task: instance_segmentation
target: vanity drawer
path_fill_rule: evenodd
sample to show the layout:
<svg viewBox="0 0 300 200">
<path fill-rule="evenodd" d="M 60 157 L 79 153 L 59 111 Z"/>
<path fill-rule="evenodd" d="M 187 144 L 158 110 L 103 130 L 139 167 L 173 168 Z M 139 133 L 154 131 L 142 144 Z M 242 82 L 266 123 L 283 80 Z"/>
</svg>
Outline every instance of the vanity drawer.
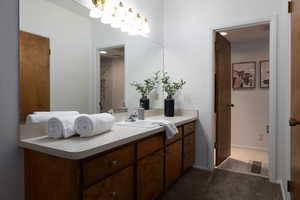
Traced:
<svg viewBox="0 0 300 200">
<path fill-rule="evenodd" d="M 178 129 L 179 133 L 175 136 L 170 139 L 166 139 L 166 145 L 168 145 L 175 142 L 176 141 L 182 138 L 183 131 L 183 127 L 178 127 Z"/>
<path fill-rule="evenodd" d="M 110 153 L 108 153 L 92 160 L 86 161 L 83 164 L 83 177 L 84 185 L 87 186 L 96 182 L 118 170 L 127 166 L 134 162 L 134 145 L 129 145 Z"/>
<path fill-rule="evenodd" d="M 195 126 L 196 128 L 195 122 L 190 122 L 192 123 L 185 124 L 184 127 L 184 135 L 188 135 L 195 132 Z"/>
<path fill-rule="evenodd" d="M 113 176 L 109 177 L 98 183 L 90 187 L 83 192 L 83 200 L 112 200 L 116 199 L 121 200 L 130 200 L 134 199 L 134 172 L 133 167 L 128 167 L 120 172 L 113 175 Z"/>
<path fill-rule="evenodd" d="M 139 159 L 149 154 L 162 148 L 163 148 L 164 142 L 164 133 L 160 133 L 145 139 L 137 143 L 137 153 L 138 159 Z"/>
</svg>

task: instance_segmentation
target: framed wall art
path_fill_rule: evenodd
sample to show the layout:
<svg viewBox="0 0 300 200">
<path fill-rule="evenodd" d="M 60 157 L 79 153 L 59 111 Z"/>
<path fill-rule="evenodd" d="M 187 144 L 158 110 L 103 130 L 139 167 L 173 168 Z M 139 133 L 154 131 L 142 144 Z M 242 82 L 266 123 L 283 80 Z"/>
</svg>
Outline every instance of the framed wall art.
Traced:
<svg viewBox="0 0 300 200">
<path fill-rule="evenodd" d="M 256 62 L 242 62 L 238 63 L 233 63 L 232 66 L 232 81 L 233 89 L 252 89 L 256 87 Z"/>
<path fill-rule="evenodd" d="M 260 88 L 269 88 L 270 78 L 270 77 L 269 60 L 264 60 L 260 61 Z"/>
</svg>

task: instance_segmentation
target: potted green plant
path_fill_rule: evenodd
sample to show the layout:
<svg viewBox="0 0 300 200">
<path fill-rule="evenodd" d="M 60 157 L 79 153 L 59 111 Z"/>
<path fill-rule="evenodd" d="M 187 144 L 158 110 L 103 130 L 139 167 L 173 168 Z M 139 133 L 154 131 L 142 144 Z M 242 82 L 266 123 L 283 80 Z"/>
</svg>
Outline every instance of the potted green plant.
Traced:
<svg viewBox="0 0 300 200">
<path fill-rule="evenodd" d="M 149 110 L 150 108 L 150 104 L 149 99 L 148 97 L 151 92 L 156 88 L 159 83 L 159 81 L 160 71 L 156 72 L 152 78 L 149 78 L 143 81 L 143 83 L 132 82 L 130 85 L 135 87 L 136 91 L 141 94 L 140 105 L 140 107 L 144 108 L 145 110 Z"/>
<path fill-rule="evenodd" d="M 187 84 L 186 83 L 186 81 L 182 80 L 182 79 L 176 82 L 177 81 L 172 81 L 170 77 L 167 72 L 163 72 L 161 80 L 163 89 L 167 94 L 167 96 L 165 100 L 164 101 L 164 110 L 165 116 L 169 117 L 173 117 L 174 115 L 174 111 L 175 103 L 174 96 L 178 90 L 182 89 L 183 85 Z"/>
</svg>

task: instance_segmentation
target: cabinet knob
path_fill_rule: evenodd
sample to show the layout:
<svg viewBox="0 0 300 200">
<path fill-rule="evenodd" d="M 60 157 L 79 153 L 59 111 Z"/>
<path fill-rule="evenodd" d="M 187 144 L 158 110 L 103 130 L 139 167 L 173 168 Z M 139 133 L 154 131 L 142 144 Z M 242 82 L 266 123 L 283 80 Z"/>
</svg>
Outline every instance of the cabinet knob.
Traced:
<svg viewBox="0 0 300 200">
<path fill-rule="evenodd" d="M 111 192 L 111 195 L 114 199 L 117 195 L 117 193 L 115 192 Z"/>
<path fill-rule="evenodd" d="M 113 164 L 111 165 L 115 165 L 114 166 L 119 164 L 119 161 L 118 160 L 113 160 L 111 163 Z"/>
</svg>

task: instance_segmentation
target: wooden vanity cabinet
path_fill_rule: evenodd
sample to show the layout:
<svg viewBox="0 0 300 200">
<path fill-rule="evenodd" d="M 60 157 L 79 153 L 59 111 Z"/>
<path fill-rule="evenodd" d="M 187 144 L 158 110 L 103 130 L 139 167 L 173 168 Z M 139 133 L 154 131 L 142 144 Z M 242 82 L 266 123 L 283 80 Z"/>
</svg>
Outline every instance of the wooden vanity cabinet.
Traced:
<svg viewBox="0 0 300 200">
<path fill-rule="evenodd" d="M 185 171 L 193 166 L 193 165 L 195 161 L 195 123 L 193 122 L 194 123 L 190 123 L 183 126 L 184 131 L 183 144 L 183 162 L 182 167 L 183 165 L 183 171 Z"/>
<path fill-rule="evenodd" d="M 80 160 L 72 160 L 61 158 L 30 150 L 24 149 L 25 185 L 25 200 L 117 200 L 153 200 L 157 198 L 181 176 L 183 172 L 194 165 L 195 147 L 195 123 L 193 122 L 179 127 L 179 134 L 169 140 L 165 139 L 165 132 L 159 133 L 154 135 L 96 155 Z"/>
<path fill-rule="evenodd" d="M 83 192 L 83 200 L 114 200 L 118 199 L 119 200 L 133 200 L 134 198 L 134 168 L 131 166 L 127 168 L 122 170 L 122 171 L 117 173 L 90 187 Z"/>
<path fill-rule="evenodd" d="M 176 142 L 167 146 L 165 152 L 166 150 L 165 157 L 165 188 L 168 188 L 180 177 L 182 169 L 182 140 L 180 140 Z"/>
<path fill-rule="evenodd" d="M 165 151 L 161 150 L 148 156 L 138 161 L 137 166 L 137 199 L 140 200 L 153 200 L 157 198 L 163 191 L 163 181 L 164 175 L 163 177 L 164 161 L 164 152 Z"/>
</svg>

